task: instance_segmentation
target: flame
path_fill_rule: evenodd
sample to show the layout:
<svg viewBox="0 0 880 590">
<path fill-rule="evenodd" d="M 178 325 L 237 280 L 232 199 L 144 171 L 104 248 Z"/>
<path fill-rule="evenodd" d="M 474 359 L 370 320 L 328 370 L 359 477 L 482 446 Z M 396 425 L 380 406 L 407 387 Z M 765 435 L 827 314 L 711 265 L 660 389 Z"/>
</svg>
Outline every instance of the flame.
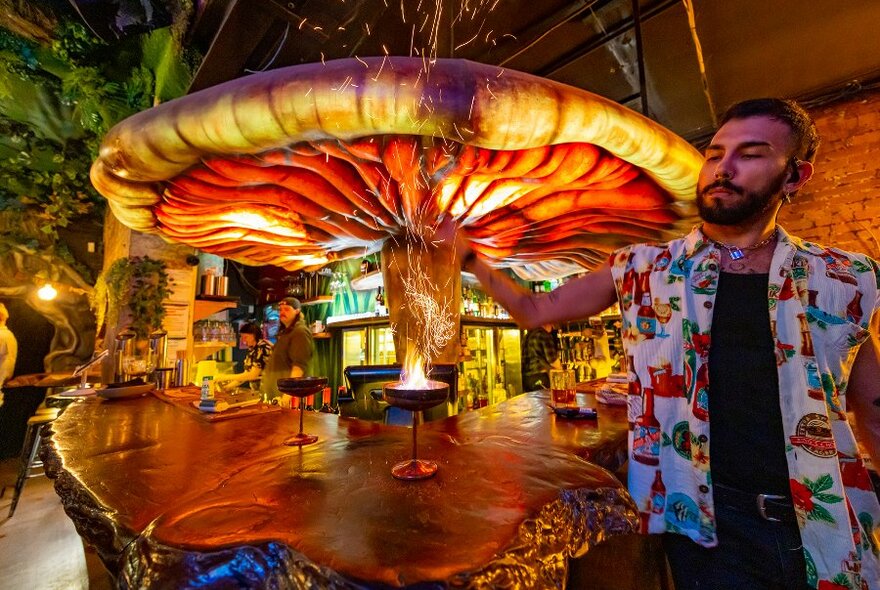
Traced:
<svg viewBox="0 0 880 590">
<path fill-rule="evenodd" d="M 428 380 L 425 373 L 425 361 L 415 346 L 408 346 L 405 360 L 401 374 L 401 384 L 410 390 L 428 389 Z"/>
</svg>

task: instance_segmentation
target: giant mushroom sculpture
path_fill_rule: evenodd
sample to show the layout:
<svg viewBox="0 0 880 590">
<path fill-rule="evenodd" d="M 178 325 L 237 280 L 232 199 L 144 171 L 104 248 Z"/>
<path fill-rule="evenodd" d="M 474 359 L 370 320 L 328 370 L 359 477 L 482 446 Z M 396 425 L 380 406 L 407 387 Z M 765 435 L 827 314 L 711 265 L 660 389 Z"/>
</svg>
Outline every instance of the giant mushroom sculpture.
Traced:
<svg viewBox="0 0 880 590">
<path fill-rule="evenodd" d="M 125 225 L 251 265 L 272 264 L 292 270 L 320 268 L 330 262 L 382 249 L 391 320 L 398 323 L 397 355 L 402 358 L 408 328 L 417 331 L 410 311 L 400 304 L 402 272 L 415 263 L 445 296 L 457 325 L 460 277 L 452 265 L 451 245 L 431 243 L 432 227 L 448 214 L 475 239 L 477 252 L 493 264 L 512 268 L 527 278 L 594 268 L 616 247 L 635 241 L 665 238 L 689 222 L 700 156 L 689 144 L 661 126 L 609 100 L 575 88 L 527 74 L 467 61 L 387 58 L 349 59 L 284 68 L 241 78 L 166 103 L 122 121 L 106 137 L 91 172 L 93 184 L 108 199 L 113 212 Z M 457 343 L 453 339 L 434 361 L 455 361 Z"/>
</svg>

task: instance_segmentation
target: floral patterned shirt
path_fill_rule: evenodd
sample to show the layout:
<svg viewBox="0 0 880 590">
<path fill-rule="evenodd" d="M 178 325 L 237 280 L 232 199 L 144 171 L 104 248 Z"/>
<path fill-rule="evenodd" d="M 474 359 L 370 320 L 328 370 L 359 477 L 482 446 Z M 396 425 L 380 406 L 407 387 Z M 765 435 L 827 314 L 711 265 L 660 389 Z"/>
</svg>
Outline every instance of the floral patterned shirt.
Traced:
<svg viewBox="0 0 880 590">
<path fill-rule="evenodd" d="M 269 341 L 265 339 L 260 339 L 255 345 L 248 350 L 243 362 L 245 372 L 249 372 L 254 366 L 258 367 L 262 370 L 265 369 L 268 359 L 271 355 L 273 350 L 273 344 Z"/>
<path fill-rule="evenodd" d="M 780 228 L 769 276 L 768 309 L 775 348 L 789 483 L 804 546 L 808 580 L 816 588 L 880 589 L 880 509 L 846 414 L 846 386 L 856 351 L 869 335 L 867 327 L 880 302 L 880 269 L 875 261 L 863 255 L 827 248 L 792 237 Z M 721 250 L 697 228 L 685 237 L 663 244 L 630 246 L 613 253 L 610 262 L 623 316 L 622 337 L 630 360 L 629 433 L 629 489 L 642 514 L 646 533 L 678 532 L 707 547 L 717 545 L 710 458 L 708 357 L 713 307 L 721 266 Z"/>
</svg>

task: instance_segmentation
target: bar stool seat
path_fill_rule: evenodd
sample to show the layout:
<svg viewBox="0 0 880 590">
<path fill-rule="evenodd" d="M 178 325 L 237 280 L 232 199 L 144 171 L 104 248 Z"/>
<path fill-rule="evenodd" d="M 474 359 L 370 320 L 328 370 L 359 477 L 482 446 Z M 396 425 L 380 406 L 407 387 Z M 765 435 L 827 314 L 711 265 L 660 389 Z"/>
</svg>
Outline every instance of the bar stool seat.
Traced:
<svg viewBox="0 0 880 590">
<path fill-rule="evenodd" d="M 40 430 L 43 426 L 55 420 L 58 416 L 61 410 L 57 408 L 50 408 L 41 406 L 33 416 L 28 420 L 26 434 L 22 449 L 20 471 L 15 486 L 8 517 L 12 517 L 17 506 L 25 481 L 30 477 L 40 475 L 41 473 L 31 474 L 31 470 L 43 466 L 42 461 L 37 457 L 42 438 Z"/>
</svg>

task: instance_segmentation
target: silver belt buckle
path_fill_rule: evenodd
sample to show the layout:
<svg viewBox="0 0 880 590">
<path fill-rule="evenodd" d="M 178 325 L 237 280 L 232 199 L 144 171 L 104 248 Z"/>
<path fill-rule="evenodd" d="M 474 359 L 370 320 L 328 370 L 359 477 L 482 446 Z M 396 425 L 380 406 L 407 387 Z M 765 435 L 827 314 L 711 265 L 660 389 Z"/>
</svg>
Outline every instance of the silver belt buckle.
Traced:
<svg viewBox="0 0 880 590">
<path fill-rule="evenodd" d="M 757 494 L 756 501 L 758 510 L 761 517 L 768 521 L 781 522 L 781 519 L 768 516 L 766 510 L 765 501 L 769 499 L 772 500 L 784 500 L 785 496 L 769 494 Z"/>
</svg>

